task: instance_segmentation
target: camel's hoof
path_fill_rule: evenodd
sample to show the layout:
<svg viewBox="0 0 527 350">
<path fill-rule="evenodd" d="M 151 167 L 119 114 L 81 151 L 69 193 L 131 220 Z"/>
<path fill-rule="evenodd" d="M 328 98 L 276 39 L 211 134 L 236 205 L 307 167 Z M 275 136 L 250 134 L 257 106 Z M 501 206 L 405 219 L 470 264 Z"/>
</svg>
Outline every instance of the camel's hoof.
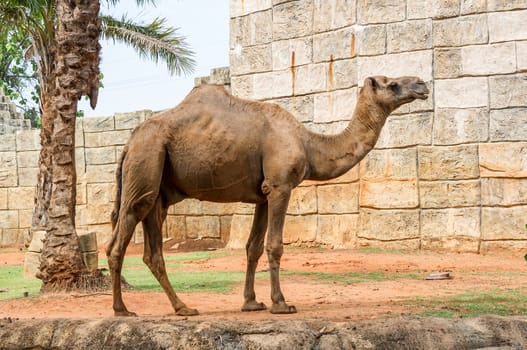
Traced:
<svg viewBox="0 0 527 350">
<path fill-rule="evenodd" d="M 194 309 L 186 307 L 182 307 L 182 308 L 176 311 L 176 315 L 181 316 L 194 316 L 199 315 L 199 313 L 197 309 Z"/>
<path fill-rule="evenodd" d="M 126 310 L 122 311 L 114 311 L 114 315 L 117 316 L 134 317 L 138 316 L 137 315 L 136 313 L 128 311 L 129 310 Z"/>
<path fill-rule="evenodd" d="M 257 302 L 253 300 L 254 301 L 249 301 L 244 303 L 241 310 L 243 312 L 259 311 L 264 310 L 267 308 L 265 304 L 261 302 Z"/>
<path fill-rule="evenodd" d="M 273 304 L 270 310 L 270 313 L 275 314 L 290 314 L 297 313 L 296 307 L 291 305 L 287 305 L 284 301 L 279 303 L 273 303 Z"/>
</svg>

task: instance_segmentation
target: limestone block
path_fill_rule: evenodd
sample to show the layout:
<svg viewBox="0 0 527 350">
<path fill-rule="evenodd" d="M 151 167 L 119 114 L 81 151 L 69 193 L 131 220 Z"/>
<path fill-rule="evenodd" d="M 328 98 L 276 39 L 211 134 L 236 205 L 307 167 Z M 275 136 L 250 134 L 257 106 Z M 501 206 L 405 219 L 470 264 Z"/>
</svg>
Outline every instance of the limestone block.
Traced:
<svg viewBox="0 0 527 350">
<path fill-rule="evenodd" d="M 527 108 L 507 108 L 509 109 L 491 110 L 490 115 L 490 130 L 489 132 L 491 141 L 522 141 L 527 140 Z"/>
<path fill-rule="evenodd" d="M 414 239 L 420 237 L 419 228 L 419 210 L 378 210 L 361 208 L 359 220 L 359 229 L 358 238 L 373 239 L 383 241 L 388 241 Z"/>
<path fill-rule="evenodd" d="M 520 178 L 527 177 L 527 142 L 518 142 L 516 143 L 495 143 L 479 144 L 479 162 L 481 174 L 481 177 L 507 177 Z"/>
<path fill-rule="evenodd" d="M 307 94 L 317 92 L 322 92 L 328 90 L 328 79 L 329 81 L 328 69 L 329 63 L 319 63 L 317 64 L 312 64 L 296 68 L 295 81 L 295 91 L 294 89 L 295 94 Z"/>
<path fill-rule="evenodd" d="M 318 208 L 318 212 L 321 214 L 335 214 L 358 213 L 359 205 L 358 199 L 359 195 L 359 183 L 352 183 L 350 184 L 327 185 L 317 186 Z"/>
<path fill-rule="evenodd" d="M 173 206 L 171 211 L 169 208 L 168 214 L 184 215 L 200 215 L 202 212 L 202 204 L 204 203 L 196 199 L 186 199 L 181 202 L 179 202 Z"/>
<path fill-rule="evenodd" d="M 78 181 L 76 188 L 76 204 L 79 205 L 86 205 L 87 201 L 87 197 L 86 184 L 82 182 L 80 184 Z"/>
<path fill-rule="evenodd" d="M 24 256 L 23 278 L 27 279 L 36 278 L 36 273 L 39 271 L 40 267 L 40 258 L 41 254 L 40 253 L 32 252 L 27 252 Z"/>
<path fill-rule="evenodd" d="M 272 9 L 267 9 L 269 10 L 253 13 L 246 16 L 231 19 L 230 26 L 230 48 L 233 49 L 239 45 L 243 47 L 248 46 L 259 45 L 268 43 L 272 41 L 272 26 L 270 25 L 272 22 Z"/>
<path fill-rule="evenodd" d="M 512 41 L 507 43 L 503 43 L 491 45 L 484 45 L 466 46 L 461 49 L 462 63 L 462 73 L 465 75 L 482 75 L 501 74 L 514 73 L 516 69 L 515 45 Z"/>
<path fill-rule="evenodd" d="M 235 96 L 242 98 L 249 98 L 253 99 L 257 98 L 254 92 L 254 75 L 236 76 L 232 75 L 231 78 L 231 93 Z M 231 55 L 232 58 L 232 52 Z M 288 83 L 291 84 L 291 82 Z M 283 94 L 286 95 L 288 94 Z"/>
<path fill-rule="evenodd" d="M 283 240 L 284 244 L 299 243 L 304 243 L 313 242 L 316 240 L 317 232 L 317 215 L 287 215 L 286 218 L 283 230 Z"/>
<path fill-rule="evenodd" d="M 77 120 L 75 124 L 75 147 L 77 148 L 81 147 L 80 148 L 84 147 L 84 133 L 83 124 L 81 120 Z"/>
<path fill-rule="evenodd" d="M 463 15 L 478 13 L 482 13 L 487 11 L 487 1 L 489 0 L 461 0 L 461 5 L 460 14 Z"/>
<path fill-rule="evenodd" d="M 22 229 L 26 229 L 31 227 L 32 222 L 33 208 L 29 209 L 25 209 L 19 210 L 19 228 Z"/>
<path fill-rule="evenodd" d="M 437 47 L 434 51 L 434 77 L 437 79 L 442 79 L 455 78 L 459 77 L 462 73 L 462 65 L 461 48 L 448 48 L 442 49 Z"/>
<path fill-rule="evenodd" d="M 418 76 L 425 81 L 432 80 L 432 66 L 433 50 L 423 50 L 417 51 L 369 57 L 358 57 L 358 67 L 359 85 L 362 85 L 364 79 L 370 76 L 380 75 L 384 75 L 388 74 L 395 77 L 400 76 Z"/>
<path fill-rule="evenodd" d="M 369 248 L 385 250 L 400 251 L 418 251 L 421 246 L 421 240 L 417 238 L 415 239 L 407 239 L 403 240 L 387 241 L 371 239 L 363 238 L 359 237 L 357 240 L 357 246 L 361 248 Z"/>
<path fill-rule="evenodd" d="M 16 143 L 15 134 L 0 134 L 0 152 L 11 151 L 16 151 Z"/>
<path fill-rule="evenodd" d="M 352 45 L 354 40 L 355 46 L 351 45 L 352 52 L 350 53 L 350 57 L 354 57 L 355 55 L 364 56 L 378 55 L 386 53 L 386 25 L 368 25 L 366 26 L 354 26 L 355 31 L 354 34 L 356 35 L 351 37 Z"/>
<path fill-rule="evenodd" d="M 298 120 L 302 122 L 308 122 L 313 121 L 314 97 L 313 95 L 306 95 L 302 96 L 295 96 L 277 99 L 268 101 L 279 105 L 285 109 L 292 114 Z"/>
<path fill-rule="evenodd" d="M 109 147 L 91 148 L 85 148 L 85 152 L 86 162 L 87 165 L 110 164 L 116 164 L 116 154 L 114 145 Z"/>
<path fill-rule="evenodd" d="M 306 128 L 316 133 L 327 134 L 325 135 L 338 134 L 340 133 L 349 125 L 349 121 L 334 121 L 336 122 L 316 123 L 305 123 Z"/>
<path fill-rule="evenodd" d="M 459 146 L 440 147 L 420 146 L 418 149 L 418 166 L 419 176 L 421 180 L 448 180 L 475 179 L 479 177 L 478 156 L 478 149 L 477 145 L 461 145 Z"/>
<path fill-rule="evenodd" d="M 489 100 L 488 96 L 489 92 L 488 85 L 486 77 L 465 77 L 465 78 L 442 80 L 435 80 L 435 100 L 437 108 L 460 108 L 483 107 L 488 106 Z"/>
<path fill-rule="evenodd" d="M 230 0 L 230 14 L 231 18 L 235 17 L 242 16 L 256 12 L 266 10 L 272 7 L 272 0 L 254 0 L 248 1 Z"/>
<path fill-rule="evenodd" d="M 115 182 L 115 178 L 116 164 L 105 164 L 101 165 L 86 165 L 86 183 L 102 183 Z"/>
<path fill-rule="evenodd" d="M 90 225 L 84 228 L 85 229 L 95 231 L 97 235 L 97 239 L 98 243 L 99 244 L 103 247 L 106 247 L 108 243 L 109 243 L 112 236 L 112 232 L 111 223 L 105 223 L 107 224 L 102 224 Z M 142 225 L 138 225 L 138 227 L 140 226 Z"/>
<path fill-rule="evenodd" d="M 313 28 L 314 32 L 323 32 L 340 28 L 354 24 L 356 21 L 356 2 L 347 0 L 314 0 L 314 12 L 313 21 L 314 19 Z"/>
<path fill-rule="evenodd" d="M 222 242 L 226 244 L 230 239 L 230 235 L 232 219 L 232 215 L 228 215 L 230 216 L 221 216 L 220 219 L 220 238 Z"/>
<path fill-rule="evenodd" d="M 77 229 L 77 234 L 79 238 L 79 244 L 81 252 L 86 252 L 97 251 L 98 248 L 96 232 L 91 230 L 87 230 Z"/>
<path fill-rule="evenodd" d="M 519 71 L 526 71 L 527 69 L 527 41 L 522 41 L 524 42 L 516 42 L 516 53 L 517 67 Z"/>
<path fill-rule="evenodd" d="M 493 43 L 498 42 L 518 40 L 527 40 L 527 28 L 524 23 L 527 23 L 527 10 L 522 10 L 520 11 L 501 12 L 489 13 L 488 16 L 489 38 L 489 42 Z"/>
<path fill-rule="evenodd" d="M 201 204 L 201 213 L 204 215 L 230 215 L 234 213 L 237 209 L 238 203 L 219 203 L 203 201 Z"/>
<path fill-rule="evenodd" d="M 358 69 L 356 60 L 352 59 L 346 59 L 344 60 L 339 60 L 334 62 L 333 66 L 333 70 L 334 88 L 339 89 L 349 88 L 358 85 L 357 75 Z"/>
<path fill-rule="evenodd" d="M 523 9 L 527 8 L 527 4 L 525 0 L 510 0 L 506 1 L 500 0 L 487 0 L 488 4 L 487 7 L 489 12 L 492 11 L 500 11 L 518 9 Z"/>
<path fill-rule="evenodd" d="M 21 130 L 16 132 L 16 143 L 17 151 L 33 151 L 40 150 L 40 130 Z"/>
<path fill-rule="evenodd" d="M 408 19 L 425 18 L 442 18 L 451 17 L 459 15 L 459 6 L 460 8 L 459 0 L 443 0 L 439 1 L 435 0 L 408 0 L 407 9 Z"/>
<path fill-rule="evenodd" d="M 357 21 L 361 24 L 396 22 L 404 20 L 406 16 L 406 9 L 405 2 L 394 0 L 358 0 L 357 11 Z"/>
<path fill-rule="evenodd" d="M 388 24 L 386 29 L 387 33 L 387 52 L 390 53 L 404 52 L 418 50 L 428 49 L 432 48 L 432 19 L 426 19 L 422 20 L 414 20 Z"/>
<path fill-rule="evenodd" d="M 15 187 L 13 188 L 8 188 L 8 209 L 13 210 L 28 209 L 32 209 L 34 205 L 35 187 Z"/>
<path fill-rule="evenodd" d="M 291 72 L 288 68 L 287 70 L 253 74 L 253 82 L 252 95 L 248 97 L 258 100 L 290 96 L 295 94 Z M 237 90 L 233 84 L 233 91 L 236 92 Z M 299 78 L 297 75 L 296 82 Z"/>
<path fill-rule="evenodd" d="M 38 166 L 33 168 L 18 168 L 18 185 L 21 186 L 36 186 L 38 177 L 39 170 Z M 0 175 L 2 171 L 3 170 L 0 170 Z"/>
<path fill-rule="evenodd" d="M 82 252 L 81 254 L 81 258 L 88 271 L 93 271 L 97 270 L 98 266 L 98 251 L 93 251 L 91 252 Z"/>
<path fill-rule="evenodd" d="M 433 47 L 452 47 L 479 44 L 485 44 L 488 42 L 489 32 L 487 21 L 487 14 L 477 14 L 479 15 L 474 15 L 438 20 L 434 21 L 433 30 Z"/>
<path fill-rule="evenodd" d="M 78 147 L 80 148 L 75 148 L 75 165 L 78 178 L 79 177 L 83 175 L 85 173 L 86 165 L 85 148 L 83 147 Z"/>
<path fill-rule="evenodd" d="M 254 204 L 242 203 L 237 203 L 236 209 L 234 213 L 237 214 L 252 215 L 255 211 L 255 206 Z"/>
<path fill-rule="evenodd" d="M 420 204 L 421 208 L 431 209 L 455 207 L 472 207 L 480 205 L 481 188 L 478 180 L 471 180 L 467 181 L 419 181 L 419 190 Z"/>
<path fill-rule="evenodd" d="M 332 247 L 333 248 L 356 248 L 356 243 L 358 230 L 359 214 L 345 214 L 341 215 L 318 215 L 318 225 L 316 241 L 317 243 L 321 243 Z"/>
<path fill-rule="evenodd" d="M 525 107 L 527 104 L 527 75 L 523 74 L 519 75 L 513 75 L 489 77 L 490 101 L 490 107 L 493 108 L 518 107 Z"/>
<path fill-rule="evenodd" d="M 118 130 L 116 131 L 104 131 L 93 133 L 85 133 L 85 145 L 87 148 L 96 147 L 102 147 L 109 146 L 122 145 L 126 144 L 131 134 L 131 130 Z"/>
<path fill-rule="evenodd" d="M 517 255 L 524 255 L 527 250 L 527 240 L 509 240 L 503 241 L 499 241 L 485 241 L 481 242 L 480 249 L 480 254 L 503 254 L 510 255 L 511 253 Z"/>
<path fill-rule="evenodd" d="M 421 215 L 421 233 L 424 238 L 438 238 L 455 236 L 459 237 L 459 236 L 479 238 L 480 236 L 480 208 L 448 208 L 446 209 L 440 209 L 422 210 Z"/>
<path fill-rule="evenodd" d="M 91 205 L 87 205 L 85 211 L 85 220 L 84 224 L 92 225 L 97 224 L 103 224 L 111 222 L 111 213 L 113 209 L 113 204 L 107 204 L 105 205 L 97 205 L 95 206 Z"/>
<path fill-rule="evenodd" d="M 440 108 L 436 110 L 434 122 L 434 145 L 451 145 L 470 142 L 485 142 L 488 138 L 489 133 L 488 129 L 489 121 L 489 115 L 486 108 L 453 109 L 449 108 Z"/>
<path fill-rule="evenodd" d="M 368 154 L 360 164 L 360 176 L 362 180 L 373 179 L 399 180 L 404 179 L 417 179 L 417 149 L 415 148 L 377 150 L 375 149 Z"/>
<path fill-rule="evenodd" d="M 8 203 L 7 188 L 0 188 L 0 210 L 3 210 L 8 209 Z"/>
<path fill-rule="evenodd" d="M 237 54 L 231 55 L 231 71 L 233 75 L 240 75 L 257 72 L 265 72 L 273 70 L 272 44 L 265 44 L 263 45 L 243 47 Z"/>
<path fill-rule="evenodd" d="M 183 241 L 187 238 L 186 231 L 186 220 L 185 216 L 173 215 L 168 215 L 166 219 L 167 227 L 168 237 L 174 238 L 178 242 Z"/>
<path fill-rule="evenodd" d="M 296 66 L 308 64 L 313 62 L 313 41 L 312 37 L 303 37 L 305 38 L 300 38 L 277 41 L 272 42 L 272 69 L 276 71 L 277 70 L 290 69 L 293 65 Z"/>
<path fill-rule="evenodd" d="M 17 171 L 16 152 L 0 152 L 0 164 L 2 165 L 0 169 L 0 187 L 12 187 L 17 186 L 18 182 Z"/>
<path fill-rule="evenodd" d="M 423 238 L 421 241 L 421 249 L 436 252 L 443 252 L 441 251 L 464 253 L 479 253 L 479 247 L 480 241 L 478 238 L 464 237 L 452 236 L 454 237 Z"/>
<path fill-rule="evenodd" d="M 402 115 L 394 115 L 389 117 L 383 129 L 375 146 L 376 149 L 384 148 L 403 147 L 419 145 L 430 145 L 432 140 L 432 127 L 433 113 L 418 113 L 420 114 Z"/>
<path fill-rule="evenodd" d="M 17 161 L 18 167 L 24 168 L 37 167 L 38 167 L 39 163 L 39 159 L 40 155 L 39 151 L 20 151 L 22 152 L 17 152 Z"/>
<path fill-rule="evenodd" d="M 197 216 L 199 217 L 187 216 L 186 219 L 187 237 L 194 238 L 203 238 L 207 237 L 216 238 L 220 238 L 220 224 L 218 216 Z"/>
<path fill-rule="evenodd" d="M 41 253 L 41 252 L 43 248 L 43 241 L 45 237 L 46 233 L 46 231 L 40 230 L 38 231 L 34 231 L 32 234 L 32 238 L 29 246 L 28 249 L 29 252 L 37 253 Z"/>
<path fill-rule="evenodd" d="M 19 223 L 18 210 L 2 210 L 4 211 L 0 211 L 0 228 L 4 229 L 16 229 L 19 227 Z"/>
<path fill-rule="evenodd" d="M 360 194 L 359 203 L 360 207 L 377 208 L 379 209 L 416 208 L 419 204 L 417 185 L 417 180 L 397 180 L 373 179 L 365 180 L 361 179 L 360 188 Z"/>
<path fill-rule="evenodd" d="M 112 183 L 90 183 L 86 185 L 87 199 L 87 203 L 92 206 L 101 205 L 107 205 L 115 201 L 115 197 L 116 189 L 116 185 L 113 181 Z"/>
<path fill-rule="evenodd" d="M 250 232 L 252 224 L 253 219 L 253 215 L 245 215 L 235 214 L 232 218 L 230 236 L 228 244 L 227 242 L 227 247 L 233 249 L 240 249 L 245 248 Z"/>
<path fill-rule="evenodd" d="M 500 206 L 527 205 L 527 179 L 495 178 L 481 178 L 481 197 L 482 205 L 495 207 Z"/>
<path fill-rule="evenodd" d="M 527 233 L 525 228 L 527 213 L 527 206 L 516 206 L 509 208 L 493 208 L 483 207 L 481 210 L 481 223 L 482 239 L 485 240 L 501 240 L 514 239 L 523 240 L 527 239 Z"/>
<path fill-rule="evenodd" d="M 317 190 L 315 186 L 308 187 L 299 187 L 295 188 L 292 192 L 287 211 L 288 214 L 294 215 L 298 215 L 313 214 L 317 212 Z"/>
<path fill-rule="evenodd" d="M 277 5 L 273 7 L 273 19 L 272 23 L 273 31 L 273 40 L 279 40 L 305 36 L 312 33 L 313 23 L 313 0 L 300 0 L 298 1 L 288 2 Z"/>
<path fill-rule="evenodd" d="M 82 118 L 82 124 L 85 134 L 96 132 L 109 131 L 114 130 L 115 126 L 115 122 L 114 117 L 94 117 L 96 118 L 90 117 L 92 118 Z"/>
<path fill-rule="evenodd" d="M 114 117 L 115 123 L 115 130 L 129 129 L 133 129 L 141 123 L 145 121 L 147 114 L 151 114 L 153 112 L 145 110 L 146 111 L 141 111 L 126 113 L 115 113 Z"/>
<path fill-rule="evenodd" d="M 337 121 L 348 121 L 350 120 L 358 98 L 358 88 L 352 88 L 350 89 L 331 91 L 327 93 L 316 94 L 314 98 L 314 122 L 319 123 L 323 123 Z"/>
<path fill-rule="evenodd" d="M 330 61 L 330 58 L 339 59 L 350 58 L 352 50 L 352 35 L 354 35 L 354 31 L 353 26 L 341 29 L 319 34 L 313 36 L 313 62 L 317 63 Z"/>
</svg>

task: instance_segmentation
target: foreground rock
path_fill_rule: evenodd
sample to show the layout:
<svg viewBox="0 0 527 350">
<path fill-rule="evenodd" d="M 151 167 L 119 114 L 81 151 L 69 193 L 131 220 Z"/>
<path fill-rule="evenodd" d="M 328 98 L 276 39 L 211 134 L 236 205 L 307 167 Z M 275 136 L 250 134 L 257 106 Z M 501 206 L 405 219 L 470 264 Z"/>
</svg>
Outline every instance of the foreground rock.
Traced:
<svg viewBox="0 0 527 350">
<path fill-rule="evenodd" d="M 196 321 L 154 318 L 66 319 L 40 319 L 22 320 L 7 318 L 0 320 L 0 349 L 194 349 L 464 349 L 473 349 L 495 347 L 502 349 L 527 349 L 527 317 L 516 317 L 506 318 L 489 316 L 469 319 L 441 319 L 405 317 L 355 322 L 297 321 L 238 322 L 234 321 Z"/>
</svg>

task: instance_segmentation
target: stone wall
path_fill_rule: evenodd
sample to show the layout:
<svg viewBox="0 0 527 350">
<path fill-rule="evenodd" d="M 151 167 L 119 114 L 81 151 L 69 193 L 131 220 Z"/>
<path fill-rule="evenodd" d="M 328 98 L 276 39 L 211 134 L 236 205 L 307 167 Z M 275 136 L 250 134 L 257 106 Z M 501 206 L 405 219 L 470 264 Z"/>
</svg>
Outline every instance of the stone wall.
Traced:
<svg viewBox="0 0 527 350">
<path fill-rule="evenodd" d="M 234 95 L 278 103 L 290 111 L 309 128 L 319 132 L 336 133 L 347 125 L 364 78 L 373 75 L 417 75 L 427 82 L 432 92 L 430 99 L 406 105 L 389 118 L 375 149 L 361 163 L 342 178 L 329 182 L 304 184 L 293 193 L 285 228 L 285 241 L 289 243 L 324 244 L 335 247 L 375 247 L 486 252 L 490 250 L 527 248 L 527 36 L 527 0 L 502 1 L 494 0 L 284 0 L 231 0 L 231 88 Z M 231 246 L 242 247 L 250 227 L 251 211 L 237 212 L 232 221 Z"/>
<path fill-rule="evenodd" d="M 12 103 L 9 97 L 5 96 L 2 89 L 0 89 L 0 134 L 8 134 L 13 133 L 18 130 L 26 130 L 31 128 L 31 123 L 29 119 L 24 119 L 23 114 L 17 111 L 15 103 Z"/>
</svg>

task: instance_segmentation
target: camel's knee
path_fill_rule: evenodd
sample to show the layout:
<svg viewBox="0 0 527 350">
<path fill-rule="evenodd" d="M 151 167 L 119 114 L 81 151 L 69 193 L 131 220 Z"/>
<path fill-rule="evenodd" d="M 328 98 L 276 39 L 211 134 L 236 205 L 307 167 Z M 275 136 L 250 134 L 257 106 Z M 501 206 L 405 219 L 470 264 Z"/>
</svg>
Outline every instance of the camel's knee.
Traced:
<svg viewBox="0 0 527 350">
<path fill-rule="evenodd" d="M 270 260 L 280 261 L 281 257 L 282 257 L 284 249 L 282 243 L 270 243 L 272 244 L 268 244 L 266 248 L 267 254 Z"/>
<path fill-rule="evenodd" d="M 248 260 L 260 260 L 258 259 L 262 256 L 264 249 L 264 247 L 263 242 L 256 242 L 252 241 L 254 242 L 248 242 L 246 245 L 246 253 Z"/>
</svg>

